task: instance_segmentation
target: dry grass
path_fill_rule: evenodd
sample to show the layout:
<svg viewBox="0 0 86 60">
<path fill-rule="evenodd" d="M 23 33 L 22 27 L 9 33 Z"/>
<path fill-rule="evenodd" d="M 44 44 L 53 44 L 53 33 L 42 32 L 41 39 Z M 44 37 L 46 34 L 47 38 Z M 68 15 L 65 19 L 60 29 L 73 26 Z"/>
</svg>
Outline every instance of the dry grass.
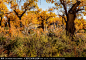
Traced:
<svg viewBox="0 0 86 60">
<path fill-rule="evenodd" d="M 85 49 L 86 45 L 86 41 L 85 38 L 86 40 L 85 36 L 86 38 L 86 33 L 78 33 L 74 34 L 77 35 L 73 38 L 76 40 L 72 41 L 71 40 L 68 36 L 66 36 L 65 30 L 60 29 L 52 31 L 44 31 L 43 33 L 42 29 L 37 29 L 35 34 L 33 35 L 28 35 L 23 38 L 20 36 L 19 35 L 22 35 L 20 34 L 19 33 L 18 37 L 14 36 L 16 37 L 5 37 L 3 32 L 2 34 L 1 32 L 0 37 L 0 48 L 1 46 L 0 51 L 0 57 L 86 57 L 86 47 Z"/>
</svg>

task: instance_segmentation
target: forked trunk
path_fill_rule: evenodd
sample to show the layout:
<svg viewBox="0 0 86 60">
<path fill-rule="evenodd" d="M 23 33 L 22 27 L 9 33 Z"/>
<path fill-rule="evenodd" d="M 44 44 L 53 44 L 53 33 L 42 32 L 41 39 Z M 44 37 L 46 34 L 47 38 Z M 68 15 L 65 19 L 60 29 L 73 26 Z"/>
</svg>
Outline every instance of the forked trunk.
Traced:
<svg viewBox="0 0 86 60">
<path fill-rule="evenodd" d="M 76 17 L 76 13 L 79 11 L 81 11 L 77 9 L 77 8 L 81 2 L 79 1 L 78 1 L 74 4 L 73 5 L 69 11 L 68 10 L 68 15 L 66 12 L 67 16 L 66 27 L 66 35 L 72 37 L 72 39 L 75 31 L 76 30 L 74 24 L 75 26 L 74 21 Z"/>
</svg>

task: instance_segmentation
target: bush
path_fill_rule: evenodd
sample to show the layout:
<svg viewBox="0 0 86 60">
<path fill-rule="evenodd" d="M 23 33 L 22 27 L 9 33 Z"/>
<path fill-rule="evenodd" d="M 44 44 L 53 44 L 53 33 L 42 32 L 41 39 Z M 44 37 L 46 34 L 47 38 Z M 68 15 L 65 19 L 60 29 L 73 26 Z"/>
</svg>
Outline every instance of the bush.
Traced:
<svg viewBox="0 0 86 60">
<path fill-rule="evenodd" d="M 67 37 L 65 31 L 61 32 L 63 33 L 58 34 L 59 37 L 58 37 L 54 35 L 53 36 L 45 35 L 43 32 L 41 35 L 41 32 L 39 36 L 38 33 L 33 34 L 35 35 L 30 35 L 24 38 L 18 37 L 14 37 L 16 38 L 12 40 L 10 39 L 8 40 L 10 42 L 6 44 L 5 43 L 4 48 L 8 51 L 9 57 L 14 57 L 16 54 L 16 57 L 86 57 L 85 52 L 86 54 L 86 47 L 85 49 L 86 45 L 86 40 L 84 40 L 81 38 L 77 39 L 77 37 L 74 37 L 74 41 L 71 41 L 71 37 L 70 39 L 68 35 Z M 7 42 L 7 41 L 4 37 L 1 37 L 0 39 L 0 43 Z M 3 53 L 5 54 L 0 55 L 1 56 L 7 56 L 7 54 Z M 55 32 L 51 32 L 54 34 L 55 34 Z"/>
</svg>

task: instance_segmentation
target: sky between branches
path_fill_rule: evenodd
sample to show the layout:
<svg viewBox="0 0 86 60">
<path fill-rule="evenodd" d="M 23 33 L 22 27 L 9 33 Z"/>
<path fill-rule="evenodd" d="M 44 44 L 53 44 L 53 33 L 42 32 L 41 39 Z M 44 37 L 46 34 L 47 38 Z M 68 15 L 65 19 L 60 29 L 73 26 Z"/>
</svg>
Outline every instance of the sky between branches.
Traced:
<svg viewBox="0 0 86 60">
<path fill-rule="evenodd" d="M 48 9 L 53 7 L 54 6 L 56 5 L 49 3 L 46 2 L 46 0 L 38 0 L 38 4 L 39 8 L 42 8 L 42 10 L 48 10 Z M 55 12 L 56 14 L 60 14 L 62 13 L 57 10 L 52 11 Z M 9 8 L 11 7 L 7 5 L 7 6 L 10 12 L 11 11 L 13 10 Z M 24 1 L 23 1 L 19 4 L 22 6 L 24 3 Z M 86 19 L 86 16 L 83 16 L 84 19 Z M 19 8 L 21 9 L 21 7 Z"/>
</svg>

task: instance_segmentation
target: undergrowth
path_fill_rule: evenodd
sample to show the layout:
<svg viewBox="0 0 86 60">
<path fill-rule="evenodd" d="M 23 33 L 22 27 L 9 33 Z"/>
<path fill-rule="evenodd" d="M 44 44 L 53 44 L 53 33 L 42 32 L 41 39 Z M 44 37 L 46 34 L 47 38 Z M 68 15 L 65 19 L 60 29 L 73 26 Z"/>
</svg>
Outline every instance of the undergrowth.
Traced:
<svg viewBox="0 0 86 60">
<path fill-rule="evenodd" d="M 9 39 L 5 37 L 1 36 L 3 37 L 0 37 L 0 47 L 1 45 L 3 50 L 0 54 L 0 57 L 86 57 L 86 40 L 80 39 L 82 38 L 77 39 L 77 37 L 74 37 L 74 41 L 72 41 L 70 40 L 72 39 L 67 36 L 66 35 L 65 31 L 62 32 L 57 34 L 54 32 L 50 33 L 52 32 L 47 32 L 49 33 L 48 35 L 41 33 L 43 34 L 38 35 L 38 33 L 33 34 L 35 35 L 30 35 L 27 37 L 23 38 L 19 37 L 15 37 L 14 39 L 9 38 Z M 0 49 L 1 51 L 1 47 Z"/>
</svg>

